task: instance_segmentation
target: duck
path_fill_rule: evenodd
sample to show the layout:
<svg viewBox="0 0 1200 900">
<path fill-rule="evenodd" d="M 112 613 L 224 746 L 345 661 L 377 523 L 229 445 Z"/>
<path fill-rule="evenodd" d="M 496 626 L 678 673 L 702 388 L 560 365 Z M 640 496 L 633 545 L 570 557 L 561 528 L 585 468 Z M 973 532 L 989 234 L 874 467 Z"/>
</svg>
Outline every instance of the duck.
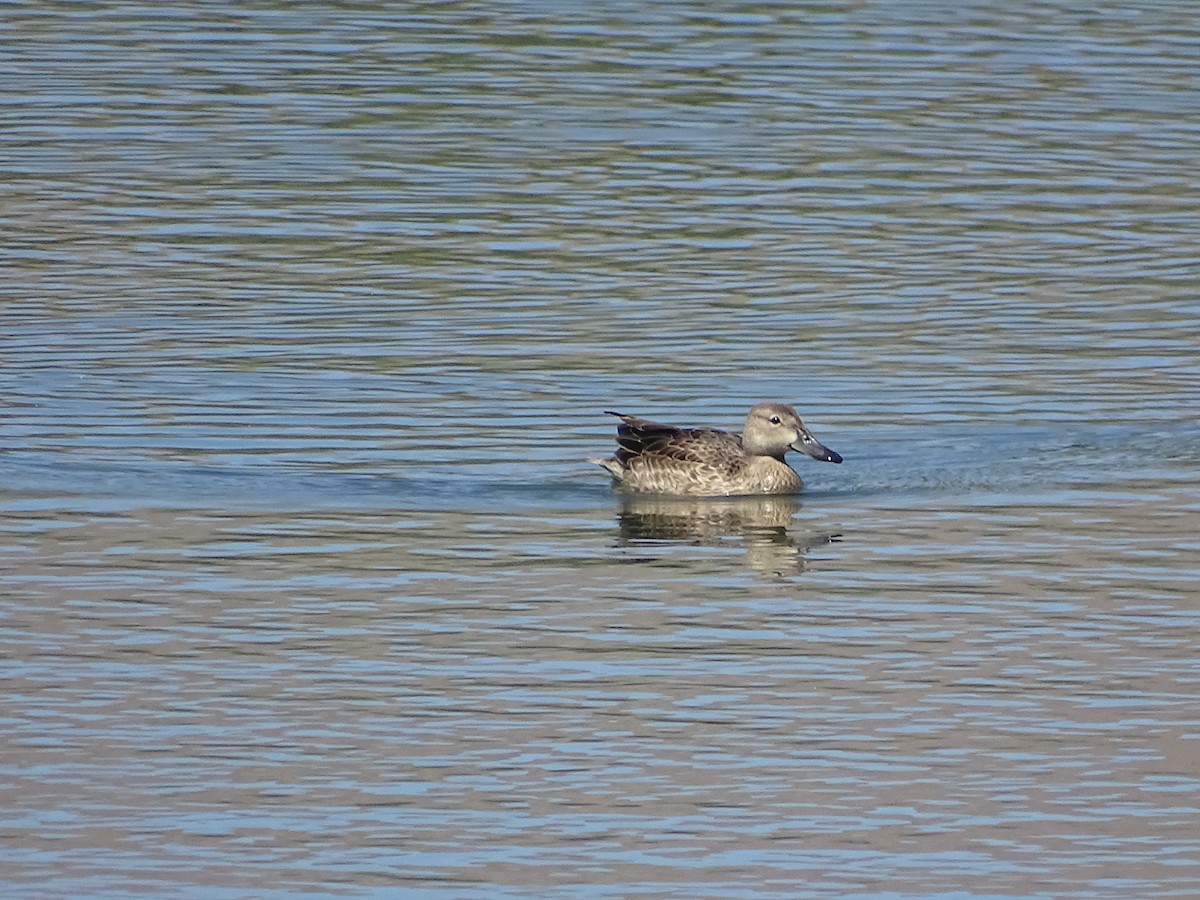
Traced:
<svg viewBox="0 0 1200 900">
<path fill-rule="evenodd" d="M 817 460 L 840 464 L 844 458 L 816 440 L 793 407 L 778 402 L 763 402 L 749 410 L 742 432 L 731 432 L 710 428 L 690 428 L 668 425 L 605 409 L 605 413 L 620 418 L 616 437 L 618 448 L 611 458 L 588 460 L 608 470 L 618 488 L 637 493 L 714 497 L 796 493 L 804 486 L 801 477 L 784 459 L 787 450 L 801 451 Z"/>
</svg>

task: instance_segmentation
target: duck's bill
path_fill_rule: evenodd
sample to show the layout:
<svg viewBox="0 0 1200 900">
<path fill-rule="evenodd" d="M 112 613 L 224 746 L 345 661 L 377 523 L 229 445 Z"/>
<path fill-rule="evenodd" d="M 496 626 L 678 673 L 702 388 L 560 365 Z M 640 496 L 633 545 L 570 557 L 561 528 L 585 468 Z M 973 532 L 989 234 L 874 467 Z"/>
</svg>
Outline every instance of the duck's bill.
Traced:
<svg viewBox="0 0 1200 900">
<path fill-rule="evenodd" d="M 790 445 L 792 449 L 806 454 L 820 461 L 835 463 L 840 463 L 844 460 L 841 455 L 823 445 L 806 431 L 801 434 L 799 439 Z"/>
</svg>

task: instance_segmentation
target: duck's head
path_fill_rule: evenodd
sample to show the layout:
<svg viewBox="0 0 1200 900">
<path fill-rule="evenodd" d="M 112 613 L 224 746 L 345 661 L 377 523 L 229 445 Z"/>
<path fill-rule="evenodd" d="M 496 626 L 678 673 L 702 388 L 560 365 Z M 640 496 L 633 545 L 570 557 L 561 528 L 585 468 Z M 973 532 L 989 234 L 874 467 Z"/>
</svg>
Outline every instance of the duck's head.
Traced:
<svg viewBox="0 0 1200 900">
<path fill-rule="evenodd" d="M 743 447 L 748 454 L 782 458 L 788 449 L 804 453 L 818 460 L 835 463 L 842 463 L 842 457 L 816 440 L 792 407 L 778 403 L 761 403 L 752 408 L 748 415 L 742 437 Z"/>
</svg>

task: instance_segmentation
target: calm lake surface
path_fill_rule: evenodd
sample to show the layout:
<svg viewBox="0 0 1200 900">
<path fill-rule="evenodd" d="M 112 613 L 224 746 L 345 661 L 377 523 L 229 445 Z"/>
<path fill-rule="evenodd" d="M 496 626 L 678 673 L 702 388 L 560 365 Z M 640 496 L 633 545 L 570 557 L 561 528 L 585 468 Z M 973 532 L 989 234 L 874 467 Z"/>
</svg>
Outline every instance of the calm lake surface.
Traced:
<svg viewBox="0 0 1200 900">
<path fill-rule="evenodd" d="M 501 897 L 1197 897 L 1200 889 L 1200 5 L 1190 2 L 837 3 L 204 4 L 189 10 L 151 4 L 42 3 L 6 9 L 0 48 L 0 718 L 0 890 L 6 897 L 343 895 Z M 793 459 L 808 485 L 801 496 L 724 501 L 623 500 L 587 458 L 613 449 L 613 409 L 668 421 L 736 428 L 758 400 L 793 402 L 843 466 Z"/>
</svg>

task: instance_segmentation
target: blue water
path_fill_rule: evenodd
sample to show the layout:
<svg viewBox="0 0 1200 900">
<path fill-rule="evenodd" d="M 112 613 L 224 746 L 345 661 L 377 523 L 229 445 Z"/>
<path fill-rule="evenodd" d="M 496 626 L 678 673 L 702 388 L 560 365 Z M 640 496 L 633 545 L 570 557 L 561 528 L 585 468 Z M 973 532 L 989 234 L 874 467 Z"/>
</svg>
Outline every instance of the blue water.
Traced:
<svg viewBox="0 0 1200 900">
<path fill-rule="evenodd" d="M 0 61 L 0 226 L 0 669 L 5 681 L 0 881 L 5 896 L 204 896 L 1191 897 L 1200 892 L 1197 641 L 1200 637 L 1200 378 L 1194 218 L 1200 19 L 1192 4 L 1058 4 L 785 7 L 773 5 L 438 6 L 384 12 L 337 3 L 284 9 L 57 6 L 13 11 Z M 612 408 L 679 424 L 737 428 L 753 403 L 792 402 L 843 466 L 793 459 L 807 486 L 801 496 L 713 501 L 620 497 L 589 459 L 613 448 Z"/>
</svg>

